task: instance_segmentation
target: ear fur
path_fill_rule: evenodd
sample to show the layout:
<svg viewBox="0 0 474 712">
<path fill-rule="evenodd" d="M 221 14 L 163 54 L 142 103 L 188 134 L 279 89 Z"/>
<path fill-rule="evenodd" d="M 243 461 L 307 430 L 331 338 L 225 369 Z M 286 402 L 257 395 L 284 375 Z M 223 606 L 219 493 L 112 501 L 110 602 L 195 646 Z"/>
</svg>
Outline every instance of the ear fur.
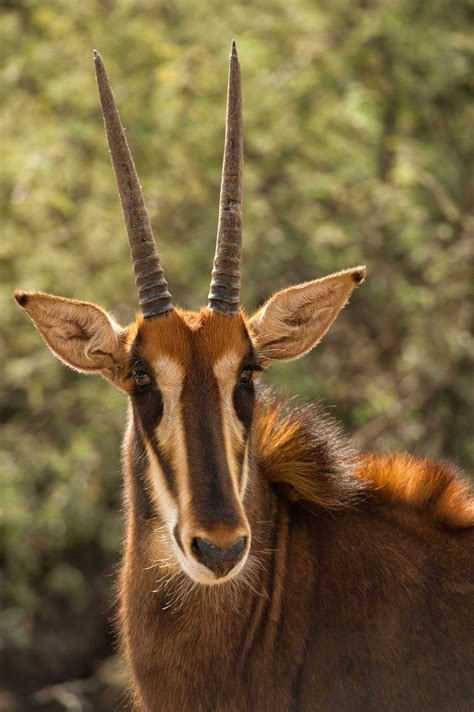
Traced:
<svg viewBox="0 0 474 712">
<path fill-rule="evenodd" d="M 325 334 L 349 298 L 354 288 L 364 280 L 367 268 L 361 266 L 333 274 L 320 279 L 294 286 L 276 293 L 250 320 L 250 324 L 258 354 L 263 361 L 270 362 L 274 360 L 290 360 L 302 356 L 314 347 Z"/>
<path fill-rule="evenodd" d="M 38 292 L 24 292 L 16 291 L 14 295 L 17 302 L 29 315 L 49 347 L 60 360 L 80 372 L 98 372 L 113 383 L 119 371 L 123 346 L 123 336 L 125 332 L 114 322 L 104 310 L 94 304 L 73 300 Z"/>
</svg>

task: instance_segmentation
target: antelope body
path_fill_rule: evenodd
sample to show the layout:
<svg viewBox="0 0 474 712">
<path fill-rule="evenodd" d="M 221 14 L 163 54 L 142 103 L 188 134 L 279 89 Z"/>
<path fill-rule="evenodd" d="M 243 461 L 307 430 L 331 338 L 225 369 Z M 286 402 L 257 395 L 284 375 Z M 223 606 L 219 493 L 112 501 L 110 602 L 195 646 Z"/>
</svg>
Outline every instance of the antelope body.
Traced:
<svg viewBox="0 0 474 712">
<path fill-rule="evenodd" d="M 383 456 L 354 453 L 337 427 L 312 407 L 286 410 L 274 396 L 257 384 L 261 371 L 273 361 L 298 358 L 317 344 L 366 272 L 361 266 L 278 292 L 250 319 L 239 307 L 241 239 L 242 126 L 239 64 L 234 43 L 231 51 L 226 135 L 217 245 L 208 306 L 197 313 L 174 308 L 156 249 L 140 186 L 100 56 L 94 55 L 105 125 L 129 237 L 142 312 L 128 328 L 119 327 L 107 313 L 93 304 L 37 293 L 16 292 L 17 302 L 28 312 L 54 354 L 78 371 L 97 372 L 131 397 L 123 454 L 126 498 L 126 545 L 120 577 L 120 635 L 131 678 L 133 705 L 144 712 L 302 712 L 470 710 L 473 702 L 472 559 L 474 508 L 464 484 L 450 465 L 401 455 Z"/>
</svg>

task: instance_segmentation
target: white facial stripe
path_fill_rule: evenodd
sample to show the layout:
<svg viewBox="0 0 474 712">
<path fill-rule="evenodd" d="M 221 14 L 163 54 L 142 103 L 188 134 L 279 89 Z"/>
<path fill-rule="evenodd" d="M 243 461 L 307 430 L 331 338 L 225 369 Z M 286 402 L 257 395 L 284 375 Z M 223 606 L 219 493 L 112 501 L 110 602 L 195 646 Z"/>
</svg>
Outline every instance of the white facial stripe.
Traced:
<svg viewBox="0 0 474 712">
<path fill-rule="evenodd" d="M 156 429 L 155 435 L 161 448 L 172 464 L 176 478 L 176 489 L 178 497 L 180 516 L 186 518 L 186 512 L 189 511 L 190 495 L 188 464 L 186 441 L 183 427 L 181 397 L 185 373 L 184 368 L 179 362 L 168 356 L 161 355 L 154 363 L 154 368 L 158 384 L 162 395 L 163 405 L 163 416 Z"/>
<path fill-rule="evenodd" d="M 187 514 L 190 510 L 191 494 L 189 478 L 188 456 L 186 439 L 184 429 L 182 417 L 182 406 L 179 402 L 174 408 L 173 419 L 173 433 L 170 451 L 170 456 L 174 469 L 177 481 L 177 491 L 179 502 L 179 510 L 182 518 L 187 519 Z"/>
<path fill-rule="evenodd" d="M 232 352 L 228 352 L 214 363 L 213 371 L 218 381 L 229 381 L 229 372 L 232 372 L 237 378 L 237 370 L 240 364 L 242 357 Z"/>
<path fill-rule="evenodd" d="M 167 355 L 160 355 L 153 364 L 155 372 L 159 382 L 160 387 L 163 391 L 167 390 L 171 391 L 176 390 L 181 390 L 184 377 L 184 367 L 176 360 Z"/>
<path fill-rule="evenodd" d="M 175 412 L 176 408 L 179 404 L 184 380 L 184 368 L 180 363 L 168 356 L 160 356 L 153 365 L 156 377 L 162 396 L 164 408 L 163 415 L 157 430 L 160 444 L 164 447 L 168 447 L 168 441 L 173 438 L 176 424 L 175 417 Z"/>
<path fill-rule="evenodd" d="M 242 444 L 244 437 L 244 429 L 241 422 L 236 415 L 233 404 L 233 393 L 238 374 L 238 370 L 242 358 L 236 354 L 229 353 L 220 358 L 214 365 L 214 373 L 218 382 L 223 408 L 223 424 L 229 426 L 232 440 L 236 440 L 238 444 Z"/>
<path fill-rule="evenodd" d="M 155 455 L 151 446 L 146 440 L 145 445 L 150 465 L 149 470 L 154 490 L 155 498 L 155 502 L 162 518 L 166 524 L 171 533 L 178 519 L 178 508 L 169 491 L 164 473 L 158 460 Z"/>
<path fill-rule="evenodd" d="M 179 511 L 183 511 L 187 497 L 188 488 L 187 483 L 187 461 L 186 444 L 183 432 L 180 401 L 184 378 L 184 367 L 177 361 L 169 356 L 160 355 L 153 364 L 155 375 L 163 400 L 163 415 L 155 430 L 155 436 L 159 446 L 172 464 L 177 481 L 176 486 L 179 502 Z M 178 504 L 171 495 L 166 485 L 166 480 L 162 469 L 153 452 L 147 447 L 150 458 L 154 465 L 153 480 L 160 509 L 171 534 L 178 520 Z"/>
<path fill-rule="evenodd" d="M 213 368 L 219 387 L 223 437 L 225 450 L 236 498 L 239 499 L 239 482 L 240 476 L 239 465 L 235 453 L 238 446 L 242 447 L 244 439 L 244 429 L 235 412 L 233 401 L 233 393 L 241 360 L 240 356 L 234 353 L 227 353 L 216 362 Z"/>
<path fill-rule="evenodd" d="M 239 494 L 242 501 L 246 490 L 246 486 L 248 481 L 249 468 L 249 464 L 248 459 L 249 461 L 248 452 L 249 451 L 248 444 L 248 440 L 245 447 L 243 464 L 242 469 L 242 477 Z"/>
</svg>

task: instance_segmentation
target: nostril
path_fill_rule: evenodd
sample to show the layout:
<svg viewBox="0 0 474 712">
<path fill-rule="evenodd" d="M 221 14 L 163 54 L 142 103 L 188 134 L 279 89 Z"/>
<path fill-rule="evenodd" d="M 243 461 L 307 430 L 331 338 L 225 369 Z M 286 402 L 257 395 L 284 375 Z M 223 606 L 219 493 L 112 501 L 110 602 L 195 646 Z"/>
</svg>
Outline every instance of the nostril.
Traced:
<svg viewBox="0 0 474 712">
<path fill-rule="evenodd" d="M 224 576 L 236 565 L 241 558 L 246 546 L 246 537 L 240 537 L 233 542 L 230 546 L 223 549 L 215 545 L 211 542 L 205 539 L 196 537 L 192 540 L 191 549 L 193 554 L 199 562 L 203 564 L 218 576 Z"/>
<path fill-rule="evenodd" d="M 201 542 L 205 541 L 199 538 L 194 538 L 192 541 L 191 548 L 192 552 L 196 558 L 200 559 L 202 555 L 201 546 Z"/>
<path fill-rule="evenodd" d="M 240 537 L 228 547 L 224 549 L 217 546 L 211 542 L 201 538 L 197 537 L 193 539 L 191 548 L 194 554 L 201 557 L 206 556 L 214 558 L 223 561 L 233 559 L 241 554 L 245 547 L 245 537 Z"/>
</svg>

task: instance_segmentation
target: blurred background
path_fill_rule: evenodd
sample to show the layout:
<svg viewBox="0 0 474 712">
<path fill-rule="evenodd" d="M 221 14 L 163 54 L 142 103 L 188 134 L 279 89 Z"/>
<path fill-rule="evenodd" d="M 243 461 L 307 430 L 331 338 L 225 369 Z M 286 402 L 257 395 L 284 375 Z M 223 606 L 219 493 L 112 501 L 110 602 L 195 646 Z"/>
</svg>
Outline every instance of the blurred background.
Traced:
<svg viewBox="0 0 474 712">
<path fill-rule="evenodd" d="M 0 422 L 0 711 L 5 712 L 127 709 L 121 694 L 123 675 L 113 650 L 114 583 L 122 537 L 120 441 L 126 417 L 126 399 L 99 378 L 80 376 L 55 361 L 11 296 L 12 288 L 37 289 L 100 303 L 125 324 L 133 318 L 136 298 L 126 237 L 99 111 L 92 60 L 94 46 L 103 55 L 132 148 L 175 302 L 194 309 L 206 301 L 214 248 L 223 139 L 228 56 L 231 37 L 237 38 L 243 78 L 246 146 L 243 305 L 250 311 L 280 287 L 366 262 L 369 277 L 318 349 L 303 360 L 276 367 L 265 377 L 296 400 L 321 399 L 363 448 L 408 449 L 419 454 L 449 458 L 467 470 L 473 465 L 474 448 L 469 436 L 472 408 L 472 341 L 468 332 L 472 303 L 472 169 L 473 165 L 472 40 L 468 2 L 397 0 L 264 0 L 228 3 L 215 0 L 49 0 L 1 1 L 1 61 Z"/>
</svg>

